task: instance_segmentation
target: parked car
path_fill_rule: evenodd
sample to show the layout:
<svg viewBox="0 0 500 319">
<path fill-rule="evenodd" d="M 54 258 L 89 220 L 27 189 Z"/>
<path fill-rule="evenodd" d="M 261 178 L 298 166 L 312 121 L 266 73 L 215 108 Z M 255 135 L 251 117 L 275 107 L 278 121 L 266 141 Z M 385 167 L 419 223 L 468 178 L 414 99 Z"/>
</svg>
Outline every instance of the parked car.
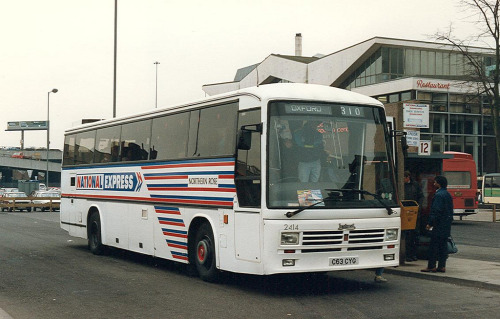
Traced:
<svg viewBox="0 0 500 319">
<path fill-rule="evenodd" d="M 22 152 L 16 152 L 11 155 L 12 158 L 29 159 L 32 157 L 28 155 L 26 155 Z"/>
<path fill-rule="evenodd" d="M 55 204 L 54 210 L 55 209 L 59 209 L 60 205 L 60 194 L 57 192 L 53 191 L 43 192 L 37 191 L 31 194 L 32 197 L 51 198 L 55 198 L 51 200 L 53 204 Z M 33 199 L 32 202 L 34 204 L 47 204 L 51 201 L 48 199 L 43 199 L 37 200 L 39 199 Z M 45 211 L 45 210 L 49 209 L 48 205 L 47 207 L 34 207 L 34 211 L 38 210 L 37 209 L 37 208 L 41 208 L 41 211 Z"/>
<path fill-rule="evenodd" d="M 16 204 L 31 204 L 30 200 L 18 199 L 19 198 L 25 198 L 28 196 L 23 192 L 7 192 L 2 195 L 1 200 L 2 204 L 10 204 L 14 203 L 14 199 L 11 198 L 16 198 L 15 203 Z M 7 211 L 12 211 L 18 209 L 22 212 L 25 208 L 29 213 L 31 211 L 31 207 L 20 207 L 16 206 L 14 207 L 2 207 L 2 211 L 9 210 Z"/>
</svg>

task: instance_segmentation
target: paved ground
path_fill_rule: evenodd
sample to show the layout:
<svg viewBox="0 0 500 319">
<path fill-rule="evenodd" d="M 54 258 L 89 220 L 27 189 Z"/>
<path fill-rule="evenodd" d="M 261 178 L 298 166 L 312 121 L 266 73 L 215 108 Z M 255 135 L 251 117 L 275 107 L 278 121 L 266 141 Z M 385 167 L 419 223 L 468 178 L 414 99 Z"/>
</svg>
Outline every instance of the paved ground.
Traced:
<svg viewBox="0 0 500 319">
<path fill-rule="evenodd" d="M 493 222 L 493 214 L 492 209 L 479 209 L 479 213 L 477 214 L 470 215 L 466 216 L 463 216 L 463 220 L 478 221 Z M 500 212 L 498 209 L 495 215 L 496 222 L 500 222 Z M 459 220 L 461 218 L 455 217 L 455 220 Z"/>
<path fill-rule="evenodd" d="M 459 246 L 459 253 L 455 255 L 450 255 L 447 264 L 446 273 L 423 273 L 419 270 L 426 268 L 427 264 L 427 260 L 419 260 L 415 262 L 407 262 L 399 267 L 386 269 L 387 273 L 409 276 L 432 280 L 444 281 L 493 290 L 500 291 L 500 262 L 493 262 L 460 258 L 460 249 L 468 249 L 475 246 L 464 246 L 461 248 Z M 481 209 L 478 214 L 463 217 L 463 221 L 493 222 L 493 214 L 491 209 Z M 496 215 L 496 222 L 500 222 L 500 211 Z M 459 218 L 454 219 L 459 221 Z M 491 249 L 496 251 L 496 249 L 492 248 Z"/>
</svg>

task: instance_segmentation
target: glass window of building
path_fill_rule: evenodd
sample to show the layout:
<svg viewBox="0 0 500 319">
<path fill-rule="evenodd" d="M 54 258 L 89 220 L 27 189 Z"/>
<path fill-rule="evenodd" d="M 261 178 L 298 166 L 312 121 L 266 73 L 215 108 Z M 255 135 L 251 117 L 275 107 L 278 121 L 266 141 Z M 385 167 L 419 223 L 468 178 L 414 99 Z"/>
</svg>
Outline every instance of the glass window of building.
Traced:
<svg viewBox="0 0 500 319">
<path fill-rule="evenodd" d="M 464 134 L 464 126 L 465 118 L 463 115 L 451 114 L 450 117 L 450 133 L 455 134 Z"/>
<path fill-rule="evenodd" d="M 404 60 L 405 66 L 405 74 L 410 75 L 418 74 L 415 71 L 413 60 L 413 51 L 415 50 L 408 49 L 406 50 L 405 51 L 405 62 Z"/>
<path fill-rule="evenodd" d="M 381 48 L 382 66 L 382 73 L 390 74 L 390 67 L 389 60 L 390 62 L 389 53 L 389 48 L 385 47 L 383 47 Z"/>
<path fill-rule="evenodd" d="M 431 102 L 432 97 L 430 92 L 426 92 L 418 91 L 417 94 L 417 100 L 421 101 L 422 102 Z"/>
<path fill-rule="evenodd" d="M 442 52 L 435 52 L 435 61 L 436 75 L 443 75 L 444 72 L 443 71 L 444 68 L 443 63 L 443 57 L 444 53 Z"/>
<path fill-rule="evenodd" d="M 449 53 L 445 52 L 444 52 L 442 56 L 443 62 L 443 71 L 442 75 L 445 76 L 449 76 L 450 74 L 450 58 Z"/>
<path fill-rule="evenodd" d="M 433 153 L 441 153 L 445 151 L 445 136 L 432 136 L 431 140 L 432 150 Z"/>
<path fill-rule="evenodd" d="M 394 94 L 390 94 L 389 97 L 389 103 L 393 103 L 398 102 L 400 101 L 399 94 L 400 93 L 396 93 Z"/>
<path fill-rule="evenodd" d="M 423 75 L 427 75 L 429 74 L 428 67 L 429 63 L 428 58 L 428 51 L 421 51 L 421 57 L 420 61 L 421 67 L 421 74 Z"/>
<path fill-rule="evenodd" d="M 402 92 L 401 95 L 401 101 L 407 101 L 412 99 L 412 92 L 410 91 L 405 91 L 407 92 Z"/>
<path fill-rule="evenodd" d="M 492 115 L 491 103 L 487 97 L 484 97 L 483 99 L 482 110 L 482 114 L 487 115 Z"/>
<path fill-rule="evenodd" d="M 465 113 L 465 95 L 459 94 L 450 94 L 449 99 L 450 97 L 450 104 L 449 111 L 453 113 Z"/>
<path fill-rule="evenodd" d="M 481 100 L 479 96 L 466 96 L 465 101 L 465 107 L 466 113 L 479 114 L 481 114 Z"/>
<path fill-rule="evenodd" d="M 491 137 L 491 138 L 487 137 L 489 138 L 483 138 L 483 173 L 490 173 L 497 172 L 497 155 L 496 151 L 495 138 Z"/>
<path fill-rule="evenodd" d="M 464 127 L 464 133 L 466 134 L 470 134 L 470 135 L 474 134 L 476 135 L 480 133 L 479 131 L 479 127 L 480 117 L 478 116 L 465 116 Z"/>
<path fill-rule="evenodd" d="M 454 136 L 452 135 L 448 138 L 450 138 L 450 141 L 448 149 L 451 151 L 460 152 L 464 152 L 464 136 Z"/>
<path fill-rule="evenodd" d="M 430 117 L 429 120 L 430 128 L 430 132 L 435 133 L 448 133 L 447 116 L 448 115 L 430 113 Z"/>
<path fill-rule="evenodd" d="M 436 53 L 433 51 L 429 51 L 428 54 L 428 75 L 436 75 Z"/>
<path fill-rule="evenodd" d="M 432 93 L 432 98 L 431 111 L 446 112 L 448 109 L 448 94 L 446 93 Z"/>
<path fill-rule="evenodd" d="M 473 155 L 474 160 L 479 158 L 479 148 L 478 137 L 476 136 L 466 136 L 465 139 L 465 145 L 464 152 Z"/>
<path fill-rule="evenodd" d="M 486 116 L 484 117 L 483 134 L 486 135 L 494 135 L 494 131 L 492 118 L 490 116 Z"/>
</svg>

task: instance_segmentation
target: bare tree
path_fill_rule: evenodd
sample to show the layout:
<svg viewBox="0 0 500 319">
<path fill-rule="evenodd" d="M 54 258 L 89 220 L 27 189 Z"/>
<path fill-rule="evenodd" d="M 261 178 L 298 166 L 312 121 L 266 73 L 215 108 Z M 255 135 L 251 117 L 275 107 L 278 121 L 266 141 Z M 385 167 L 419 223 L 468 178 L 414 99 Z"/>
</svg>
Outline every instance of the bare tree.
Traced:
<svg viewBox="0 0 500 319">
<path fill-rule="evenodd" d="M 499 90 L 500 74 L 499 70 L 500 66 L 500 25 L 499 14 L 500 0 L 462 0 L 461 5 L 469 15 L 466 19 L 473 18 L 472 22 L 477 29 L 479 33 L 464 39 L 459 39 L 453 36 L 453 30 L 451 26 L 447 32 L 440 32 L 436 33 L 436 39 L 452 45 L 454 49 L 461 53 L 465 61 L 465 74 L 470 85 L 474 87 L 478 94 L 484 96 L 492 109 L 494 133 L 496 137 L 497 163 L 500 163 L 500 126 L 499 115 L 500 107 Z M 491 54 L 478 53 L 470 44 L 482 43 L 483 48 L 485 45 L 491 49 Z M 489 65 L 486 64 L 486 57 L 489 56 Z"/>
</svg>

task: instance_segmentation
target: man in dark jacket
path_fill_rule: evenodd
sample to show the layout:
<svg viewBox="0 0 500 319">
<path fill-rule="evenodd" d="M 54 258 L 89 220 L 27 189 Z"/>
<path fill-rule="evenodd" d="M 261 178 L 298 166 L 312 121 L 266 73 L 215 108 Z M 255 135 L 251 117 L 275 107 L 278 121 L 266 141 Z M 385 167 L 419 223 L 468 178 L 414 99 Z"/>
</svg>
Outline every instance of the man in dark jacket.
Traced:
<svg viewBox="0 0 500 319">
<path fill-rule="evenodd" d="M 453 218 L 453 203 L 452 198 L 447 189 L 447 179 L 443 176 L 436 176 L 434 183 L 437 189 L 432 202 L 431 209 L 426 229 L 431 231 L 431 239 L 429 249 L 428 264 L 427 268 L 420 271 L 425 272 L 445 272 L 446 260 L 448 256 L 447 247 L 447 240 L 451 233 L 451 226 Z M 436 269 L 436 260 L 438 262 L 438 266 Z"/>
</svg>

